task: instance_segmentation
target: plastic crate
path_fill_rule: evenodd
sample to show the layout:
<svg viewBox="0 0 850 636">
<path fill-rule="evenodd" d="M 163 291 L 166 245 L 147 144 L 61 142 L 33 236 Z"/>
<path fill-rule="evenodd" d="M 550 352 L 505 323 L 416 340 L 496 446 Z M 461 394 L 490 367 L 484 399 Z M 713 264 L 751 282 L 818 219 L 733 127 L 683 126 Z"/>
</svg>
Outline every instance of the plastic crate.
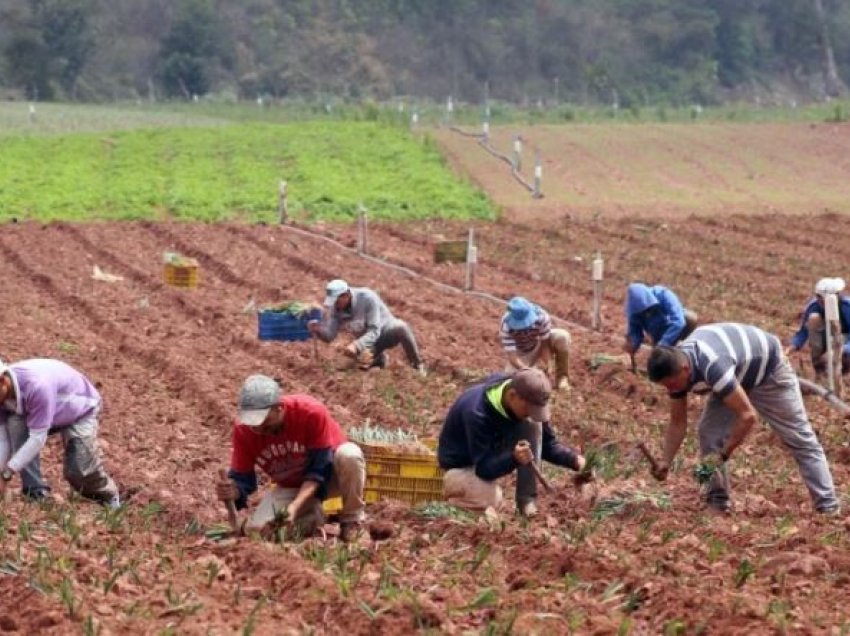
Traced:
<svg viewBox="0 0 850 636">
<path fill-rule="evenodd" d="M 169 263 L 165 263 L 163 273 L 165 282 L 170 285 L 182 288 L 195 288 L 198 283 L 198 265 L 177 265 Z"/>
<path fill-rule="evenodd" d="M 321 320 L 322 312 L 320 308 L 311 309 L 304 317 L 297 317 L 284 312 L 266 311 L 258 311 L 258 339 L 263 340 L 294 341 L 305 341 L 312 337 L 307 325 L 310 320 Z"/>
<path fill-rule="evenodd" d="M 322 505 L 324 514 L 329 515 L 335 514 L 341 511 L 343 506 L 342 497 L 332 497 L 334 498 L 329 498 L 323 501 Z"/>
<path fill-rule="evenodd" d="M 382 451 L 382 455 L 376 456 L 366 452 L 366 481 L 364 489 L 364 498 L 367 503 L 373 503 L 385 498 L 401 500 L 411 504 L 443 500 L 443 470 L 438 466 L 436 455 L 418 455 L 399 453 L 391 453 Z"/>
</svg>

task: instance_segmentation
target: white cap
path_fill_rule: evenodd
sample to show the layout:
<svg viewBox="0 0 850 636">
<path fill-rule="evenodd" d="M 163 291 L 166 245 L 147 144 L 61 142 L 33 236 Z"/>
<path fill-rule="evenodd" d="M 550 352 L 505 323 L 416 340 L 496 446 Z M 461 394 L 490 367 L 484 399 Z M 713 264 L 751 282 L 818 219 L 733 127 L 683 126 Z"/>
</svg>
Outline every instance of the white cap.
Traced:
<svg viewBox="0 0 850 636">
<path fill-rule="evenodd" d="M 841 292 L 845 287 L 845 282 L 843 278 L 822 278 L 815 284 L 815 293 L 820 295 L 829 294 L 835 294 Z"/>
<path fill-rule="evenodd" d="M 341 279 L 336 279 L 329 282 L 326 287 L 326 297 L 324 303 L 325 307 L 333 307 L 338 297 L 349 291 L 349 286 L 347 282 Z"/>
</svg>

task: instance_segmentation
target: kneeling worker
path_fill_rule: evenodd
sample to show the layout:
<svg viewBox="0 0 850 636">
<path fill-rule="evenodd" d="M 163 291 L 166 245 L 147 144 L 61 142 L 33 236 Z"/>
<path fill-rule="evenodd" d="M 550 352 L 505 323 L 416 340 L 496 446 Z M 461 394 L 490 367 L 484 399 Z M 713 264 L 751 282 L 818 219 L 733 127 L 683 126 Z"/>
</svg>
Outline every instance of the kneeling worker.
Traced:
<svg viewBox="0 0 850 636">
<path fill-rule="evenodd" d="M 547 375 L 541 369 L 531 368 L 517 371 L 512 374 L 497 374 L 464 392 L 449 410 L 439 437 L 438 458 L 440 466 L 445 470 L 444 491 L 449 504 L 481 512 L 489 507 L 498 508 L 502 501 L 502 490 L 495 480 L 517 470 L 516 502 L 518 513 L 530 517 L 537 513 L 535 476 L 530 462 L 542 459 L 578 471 L 584 468 L 585 458 L 574 450 L 565 446 L 557 440 L 550 426 L 549 400 L 552 389 Z"/>
<path fill-rule="evenodd" d="M 231 465 L 227 479 L 217 483 L 217 497 L 223 501 L 234 501 L 237 509 L 246 508 L 248 496 L 257 490 L 256 466 L 260 467 L 276 485 L 265 494 L 251 517 L 242 523 L 243 530 L 264 532 L 273 529 L 284 513 L 284 522 L 292 524 L 302 535 L 309 535 L 324 522 L 321 501 L 327 497 L 341 496 L 344 504 L 340 515 L 341 539 L 346 542 L 356 537 L 364 515 L 363 489 L 365 480 L 365 460 L 361 449 L 356 444 L 348 442 L 341 428 L 321 402 L 307 395 L 282 395 L 280 385 L 273 379 L 263 375 L 251 375 L 245 382 L 240 393 L 238 421 L 234 423 Z"/>
</svg>

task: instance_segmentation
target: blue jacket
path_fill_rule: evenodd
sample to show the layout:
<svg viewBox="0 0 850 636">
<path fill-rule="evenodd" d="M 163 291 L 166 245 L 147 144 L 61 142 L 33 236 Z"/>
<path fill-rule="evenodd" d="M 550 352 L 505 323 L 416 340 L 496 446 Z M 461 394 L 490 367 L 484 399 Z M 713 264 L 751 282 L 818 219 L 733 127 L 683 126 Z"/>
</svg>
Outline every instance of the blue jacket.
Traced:
<svg viewBox="0 0 850 636">
<path fill-rule="evenodd" d="M 800 329 L 793 335 L 791 343 L 794 350 L 798 350 L 804 346 L 808 339 L 808 335 L 807 321 L 813 313 L 825 318 L 825 308 L 816 296 L 809 300 L 803 311 Z M 845 338 L 845 343 L 843 349 L 844 353 L 850 355 L 850 298 L 839 295 L 839 315 L 841 326 L 841 331 Z"/>
<path fill-rule="evenodd" d="M 513 457 L 513 447 L 505 441 L 510 435 L 510 429 L 518 424 L 517 420 L 504 417 L 487 399 L 486 393 L 489 389 L 510 378 L 510 374 L 493 374 L 482 383 L 470 388 L 461 395 L 449 410 L 439 437 L 438 460 L 443 470 L 474 467 L 476 476 L 484 480 L 491 481 L 508 474 L 518 467 Z M 543 423 L 542 459 L 561 466 L 576 468 L 577 453 L 557 441 L 549 423 Z"/>
<path fill-rule="evenodd" d="M 674 345 L 686 323 L 683 306 L 674 292 L 660 285 L 650 287 L 639 282 L 628 285 L 625 312 L 628 323 L 628 337 L 635 350 L 644 342 L 644 332 L 648 333 L 656 345 Z"/>
</svg>

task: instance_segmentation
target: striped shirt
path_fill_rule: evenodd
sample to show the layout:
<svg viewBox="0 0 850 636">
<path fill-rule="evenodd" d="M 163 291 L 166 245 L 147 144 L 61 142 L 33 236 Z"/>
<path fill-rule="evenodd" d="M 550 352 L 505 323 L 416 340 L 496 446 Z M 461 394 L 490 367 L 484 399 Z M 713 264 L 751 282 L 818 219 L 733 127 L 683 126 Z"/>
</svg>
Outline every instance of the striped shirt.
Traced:
<svg viewBox="0 0 850 636">
<path fill-rule="evenodd" d="M 739 385 L 746 391 L 758 386 L 771 375 L 781 360 L 781 345 L 777 337 L 754 326 L 735 323 L 717 323 L 699 327 L 677 347 L 689 358 L 691 372 L 689 389 L 670 395 L 675 398 L 683 396 L 698 383 L 704 383 L 717 397 L 724 398 Z"/>
<path fill-rule="evenodd" d="M 508 312 L 503 317 L 500 324 L 500 336 L 503 348 L 507 352 L 517 352 L 524 354 L 532 352 L 540 341 L 550 337 L 551 327 L 551 319 L 547 312 L 538 306 L 534 305 L 537 318 L 530 328 L 521 330 L 511 330 L 507 323 Z"/>
</svg>

